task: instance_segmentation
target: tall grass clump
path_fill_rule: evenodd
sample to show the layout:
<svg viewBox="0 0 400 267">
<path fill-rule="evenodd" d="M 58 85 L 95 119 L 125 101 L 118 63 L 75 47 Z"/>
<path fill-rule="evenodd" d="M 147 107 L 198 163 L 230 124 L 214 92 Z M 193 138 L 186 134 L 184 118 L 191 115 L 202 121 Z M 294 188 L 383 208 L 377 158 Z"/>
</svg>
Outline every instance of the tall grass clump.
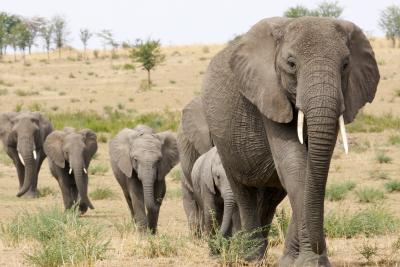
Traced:
<svg viewBox="0 0 400 267">
<path fill-rule="evenodd" d="M 90 198 L 91 198 L 94 200 L 99 200 L 110 199 L 116 196 L 115 195 L 115 194 L 111 189 L 107 188 L 103 188 L 99 187 L 97 188 L 89 194 Z"/>
<path fill-rule="evenodd" d="M 108 172 L 109 168 L 107 165 L 102 164 L 98 163 L 100 164 L 92 164 L 89 168 L 89 174 L 92 175 L 104 175 Z"/>
<path fill-rule="evenodd" d="M 325 197 L 327 199 L 330 201 L 338 201 L 344 199 L 347 193 L 353 189 L 354 189 L 356 185 L 354 182 L 350 181 L 347 181 L 342 183 L 329 185 L 326 190 Z"/>
<path fill-rule="evenodd" d="M 383 151 L 382 151 L 378 152 L 378 153 L 376 157 L 376 160 L 381 164 L 388 164 L 392 162 L 393 160 L 390 156 L 386 155 L 387 154 Z"/>
<path fill-rule="evenodd" d="M 389 192 L 400 191 L 400 181 L 398 180 L 392 180 L 388 182 L 385 185 L 385 189 Z"/>
<path fill-rule="evenodd" d="M 290 220 L 290 216 L 286 211 L 286 210 L 282 208 L 276 212 L 273 220 L 271 226 L 268 237 L 269 239 L 269 245 L 271 246 L 275 246 L 281 244 L 283 244 L 286 236 L 287 230 L 289 226 Z"/>
<path fill-rule="evenodd" d="M 28 265 L 45 266 L 76 265 L 76 264 L 93 265 L 95 261 L 104 259 L 109 246 L 109 242 L 105 237 L 103 227 L 98 225 L 91 224 L 79 217 L 79 212 L 75 209 L 65 212 L 59 208 L 55 207 L 48 209 L 40 209 L 35 213 L 25 212 L 15 217 L 9 222 L 1 224 L 1 238 L 8 245 L 13 246 L 17 246 L 21 244 L 30 244 L 34 247 L 25 254 L 25 260 Z"/>
<path fill-rule="evenodd" d="M 398 219 L 381 207 L 375 206 L 352 214 L 344 213 L 333 213 L 325 215 L 325 221 L 324 226 L 327 237 L 334 238 L 351 238 L 362 235 L 367 237 L 392 233 L 396 232 L 398 230 L 400 223 Z"/>
</svg>

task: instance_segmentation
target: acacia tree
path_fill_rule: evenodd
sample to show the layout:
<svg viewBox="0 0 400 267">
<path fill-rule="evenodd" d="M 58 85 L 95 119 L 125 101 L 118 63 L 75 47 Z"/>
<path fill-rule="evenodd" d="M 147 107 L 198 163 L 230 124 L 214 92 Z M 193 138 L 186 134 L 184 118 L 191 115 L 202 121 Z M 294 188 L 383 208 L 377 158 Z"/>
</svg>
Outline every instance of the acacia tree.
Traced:
<svg viewBox="0 0 400 267">
<path fill-rule="evenodd" d="M 294 18 L 306 16 L 310 16 L 311 11 L 309 9 L 302 5 L 298 5 L 294 7 L 291 7 L 284 12 L 284 15 L 285 17 Z"/>
<path fill-rule="evenodd" d="M 25 21 L 29 34 L 28 47 L 29 54 L 31 54 L 31 49 L 34 44 L 36 39 L 40 33 L 40 30 L 41 28 L 46 22 L 45 18 L 41 17 L 35 17 L 27 19 Z"/>
<path fill-rule="evenodd" d="M 22 52 L 24 64 L 25 64 L 25 51 L 28 46 L 29 46 L 30 38 L 31 38 L 30 33 L 28 29 L 28 27 L 25 21 L 21 21 L 16 27 L 17 29 L 17 45 L 18 47 Z"/>
<path fill-rule="evenodd" d="M 40 35 L 42 38 L 44 42 L 45 49 L 46 49 L 48 61 L 50 58 L 50 50 L 53 38 L 54 32 L 54 27 L 52 23 L 48 21 L 45 21 L 40 29 Z"/>
<path fill-rule="evenodd" d="M 161 51 L 161 44 L 159 40 L 151 40 L 149 39 L 145 42 L 139 40 L 132 50 L 130 56 L 134 61 L 141 63 L 143 68 L 147 71 L 148 77 L 148 87 L 151 88 L 151 78 L 150 71 L 165 60 L 165 55 Z"/>
<path fill-rule="evenodd" d="M 117 49 L 118 48 L 118 44 L 114 38 L 112 31 L 107 29 L 105 29 L 98 33 L 97 32 L 97 36 L 102 39 L 102 42 L 104 50 L 105 50 L 108 45 L 111 46 L 112 50 L 111 60 Z"/>
<path fill-rule="evenodd" d="M 396 38 L 400 38 L 400 7 L 395 5 L 390 5 L 392 6 L 388 6 L 385 10 L 381 11 L 379 22 L 378 22 L 381 29 L 385 32 L 386 38 L 391 40 L 392 42 L 392 46 L 395 47 L 396 43 Z"/>
<path fill-rule="evenodd" d="M 67 28 L 67 24 L 66 19 L 62 16 L 58 15 L 54 17 L 53 17 L 52 21 L 53 25 L 54 36 L 54 42 L 59 52 L 59 58 L 61 58 L 61 50 L 65 45 L 67 41 L 67 37 L 69 34 L 69 32 Z"/>
<path fill-rule="evenodd" d="M 80 39 L 84 47 L 84 55 L 86 58 L 86 53 L 87 45 L 89 40 L 92 36 L 93 34 L 88 30 L 90 29 L 84 28 L 82 29 L 80 29 Z"/>
<path fill-rule="evenodd" d="M 298 5 L 294 7 L 290 7 L 289 9 L 284 12 L 284 16 L 287 17 L 294 18 L 306 16 L 324 17 L 328 17 L 339 18 L 344 10 L 343 7 L 339 6 L 339 5 L 338 1 L 328 2 L 330 1 L 325 1 L 320 3 L 319 3 L 316 9 L 309 9 L 306 7 L 302 5 Z"/>
</svg>

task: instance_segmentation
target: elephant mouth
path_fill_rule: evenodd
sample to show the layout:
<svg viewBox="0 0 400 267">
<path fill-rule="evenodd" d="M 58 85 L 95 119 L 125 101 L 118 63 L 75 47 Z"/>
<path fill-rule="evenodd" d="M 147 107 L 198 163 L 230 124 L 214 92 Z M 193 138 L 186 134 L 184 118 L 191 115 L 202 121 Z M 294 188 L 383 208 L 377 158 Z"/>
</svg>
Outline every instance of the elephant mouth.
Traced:
<svg viewBox="0 0 400 267">
<path fill-rule="evenodd" d="M 341 115 L 340 115 L 338 120 L 339 124 L 340 131 L 344 148 L 345 154 L 348 154 L 348 141 L 345 126 L 343 114 Z M 304 142 L 303 136 L 304 120 L 304 115 L 303 111 L 299 110 L 298 112 L 297 129 L 298 138 L 300 143 L 303 144 Z"/>
</svg>

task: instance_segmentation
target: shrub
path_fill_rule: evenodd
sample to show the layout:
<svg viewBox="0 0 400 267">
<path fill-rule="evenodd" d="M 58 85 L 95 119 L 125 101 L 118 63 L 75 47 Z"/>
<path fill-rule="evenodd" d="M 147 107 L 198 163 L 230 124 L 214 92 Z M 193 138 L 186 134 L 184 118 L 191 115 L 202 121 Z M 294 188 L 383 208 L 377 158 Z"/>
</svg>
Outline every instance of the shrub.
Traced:
<svg viewBox="0 0 400 267">
<path fill-rule="evenodd" d="M 124 70 L 135 70 L 135 66 L 132 64 L 126 63 L 128 64 L 124 64 L 123 67 Z"/>
<path fill-rule="evenodd" d="M 35 247 L 25 255 L 25 260 L 30 265 L 45 266 L 75 265 L 80 263 L 83 265 L 93 265 L 95 261 L 104 259 L 109 246 L 109 241 L 105 239 L 102 226 L 91 224 L 83 220 L 79 216 L 79 212 L 75 209 L 64 211 L 58 208 L 54 207 L 49 209 L 39 209 L 37 213 L 33 213 L 25 212 L 13 218 L 10 222 L 1 224 L 1 238 L 8 245 L 14 246 L 27 243 L 24 241 L 34 241 Z"/>
<path fill-rule="evenodd" d="M 359 202 L 364 203 L 373 203 L 379 200 L 381 200 L 385 198 L 384 193 L 383 191 L 377 189 L 371 188 L 364 188 L 356 191 L 356 192 Z"/>
<path fill-rule="evenodd" d="M 393 181 L 390 181 L 385 184 L 385 188 L 388 192 L 399 191 L 400 191 L 400 181 L 396 180 L 391 180 Z"/>
<path fill-rule="evenodd" d="M 368 263 L 371 263 L 373 258 L 378 255 L 378 246 L 377 248 L 376 244 L 372 245 L 368 243 L 365 243 L 360 246 L 361 247 L 356 248 L 363 258 L 365 258 Z"/>
<path fill-rule="evenodd" d="M 110 199 L 116 196 L 115 195 L 115 194 L 111 189 L 107 188 L 101 188 L 99 187 L 97 188 L 88 195 L 94 200 L 97 200 Z"/>
<path fill-rule="evenodd" d="M 109 167 L 107 165 L 97 164 L 92 164 L 89 168 L 89 174 L 92 175 L 104 175 L 107 171 L 108 173 Z"/>
<path fill-rule="evenodd" d="M 350 215 L 346 212 L 340 213 L 332 213 L 325 216 L 325 221 L 324 226 L 327 237 L 334 238 L 352 238 L 360 235 L 364 235 L 368 237 L 373 236 L 392 233 L 398 230 L 399 222 L 400 221 L 381 207 L 376 207 L 376 206 L 355 213 Z"/>
<path fill-rule="evenodd" d="M 28 96 L 39 95 L 39 92 L 35 91 L 28 91 L 20 89 L 17 89 L 15 92 L 16 95 L 19 96 L 23 97 L 24 96 Z"/>
<path fill-rule="evenodd" d="M 400 135 L 391 135 L 389 138 L 389 143 L 392 145 L 400 145 Z"/>
<path fill-rule="evenodd" d="M 347 193 L 353 189 L 354 189 L 356 185 L 354 182 L 350 181 L 348 181 L 338 184 L 333 184 L 327 187 L 326 191 L 325 198 L 331 201 L 338 201 L 344 199 Z"/>
</svg>

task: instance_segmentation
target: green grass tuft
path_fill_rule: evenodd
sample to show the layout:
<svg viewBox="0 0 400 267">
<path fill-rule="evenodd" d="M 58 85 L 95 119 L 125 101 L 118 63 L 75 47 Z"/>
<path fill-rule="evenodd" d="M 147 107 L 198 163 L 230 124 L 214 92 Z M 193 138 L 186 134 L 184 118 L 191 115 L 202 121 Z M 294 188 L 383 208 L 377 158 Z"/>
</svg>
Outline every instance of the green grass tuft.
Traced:
<svg viewBox="0 0 400 267">
<path fill-rule="evenodd" d="M 38 191 L 38 196 L 36 197 L 40 198 L 50 196 L 55 196 L 57 194 L 55 190 L 50 187 L 46 186 L 47 187 L 39 188 Z"/>
<path fill-rule="evenodd" d="M 393 160 L 392 158 L 386 155 L 384 151 L 380 151 L 380 153 L 379 151 L 376 157 L 376 160 L 381 164 L 387 164 L 392 162 Z"/>
<path fill-rule="evenodd" d="M 107 165 L 105 165 L 98 163 L 100 164 L 94 164 L 90 165 L 89 170 L 89 174 L 92 175 L 104 175 L 108 172 L 109 168 Z"/>
<path fill-rule="evenodd" d="M 35 213 L 25 212 L 15 217 L 10 222 L 1 224 L 1 238 L 8 246 L 15 246 L 28 243 L 25 241 L 33 241 L 34 247 L 25 255 L 25 259 L 28 265 L 45 266 L 51 266 L 72 265 L 81 264 L 87 266 L 93 265 L 98 260 L 104 259 L 109 246 L 109 242 L 105 237 L 103 227 L 98 225 L 91 224 L 79 217 L 79 212 L 75 209 L 67 211 L 55 207 L 48 209 L 40 209 Z"/>
<path fill-rule="evenodd" d="M 400 191 L 400 181 L 396 180 L 394 180 L 387 182 L 385 185 L 385 189 L 389 192 Z"/>
<path fill-rule="evenodd" d="M 325 198 L 331 201 L 338 201 L 344 199 L 347 193 L 355 188 L 356 184 L 354 182 L 350 181 L 348 181 L 341 183 L 337 184 L 333 184 L 327 187 L 326 191 Z"/>
<path fill-rule="evenodd" d="M 364 203 L 373 203 L 379 200 L 381 200 L 385 198 L 384 192 L 380 190 L 373 188 L 365 188 L 355 191 L 359 201 L 359 202 Z"/>
<path fill-rule="evenodd" d="M 115 197 L 115 194 L 111 189 L 107 188 L 101 188 L 99 187 L 97 188 L 89 194 L 90 198 L 94 200 L 97 200 L 110 199 Z"/>
<path fill-rule="evenodd" d="M 393 129 L 397 130 L 400 129 L 400 118 L 391 114 L 381 115 L 382 116 L 377 116 L 366 114 L 360 113 L 356 118 L 352 124 L 348 125 L 347 129 L 350 133 L 361 132 L 368 133 L 377 132 L 381 132 L 387 129 Z"/>
<path fill-rule="evenodd" d="M 350 238 L 362 235 L 367 236 L 367 237 L 392 233 L 397 232 L 400 221 L 381 207 L 372 207 L 350 215 L 346 212 L 340 213 L 332 213 L 325 216 L 325 224 L 324 224 L 326 236 L 332 238 Z"/>
</svg>

